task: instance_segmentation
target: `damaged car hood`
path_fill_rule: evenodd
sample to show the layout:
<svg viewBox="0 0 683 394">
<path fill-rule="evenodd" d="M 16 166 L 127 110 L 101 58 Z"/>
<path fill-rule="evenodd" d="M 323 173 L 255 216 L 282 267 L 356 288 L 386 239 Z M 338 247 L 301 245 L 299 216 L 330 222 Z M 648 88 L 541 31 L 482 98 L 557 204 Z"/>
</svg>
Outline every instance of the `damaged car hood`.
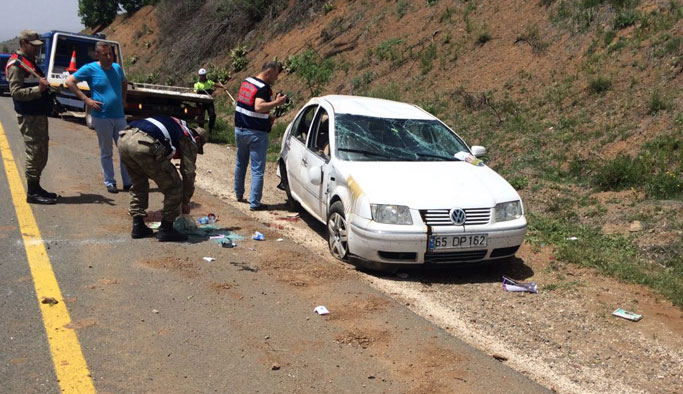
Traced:
<svg viewBox="0 0 683 394">
<path fill-rule="evenodd" d="M 460 207 L 465 208 L 475 208 L 492 207 L 499 203 L 521 199 L 512 186 L 493 170 L 486 166 L 477 166 L 464 162 L 456 161 L 434 162 L 344 162 L 337 162 L 337 170 L 348 180 L 352 177 L 370 203 L 404 205 L 414 209 L 427 209 Z"/>
</svg>

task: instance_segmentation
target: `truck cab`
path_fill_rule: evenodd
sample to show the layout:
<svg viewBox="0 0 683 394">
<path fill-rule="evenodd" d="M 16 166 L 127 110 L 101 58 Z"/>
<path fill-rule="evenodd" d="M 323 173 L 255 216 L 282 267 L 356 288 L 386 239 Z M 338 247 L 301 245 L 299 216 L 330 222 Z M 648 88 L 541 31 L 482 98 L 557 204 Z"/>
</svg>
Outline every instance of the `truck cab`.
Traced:
<svg viewBox="0 0 683 394">
<path fill-rule="evenodd" d="M 9 92 L 9 84 L 6 78 L 5 72 L 5 68 L 8 61 L 11 55 L 7 53 L 0 53 L 0 95 L 4 94 L 4 92 Z"/>
<path fill-rule="evenodd" d="M 85 64 L 96 61 L 95 49 L 97 41 L 103 41 L 111 45 L 114 56 L 114 61 L 123 68 L 123 57 L 119 43 L 105 38 L 103 34 L 89 35 L 59 31 L 52 31 L 41 35 L 41 39 L 45 42 L 38 57 L 37 62 L 44 72 L 51 86 L 55 87 L 58 92 L 56 96 L 56 101 L 73 115 L 78 116 L 85 116 L 86 124 L 92 128 L 92 119 L 89 108 L 69 90 L 65 83 L 69 75 Z M 172 116 L 200 125 L 204 125 L 205 105 L 213 101 L 212 96 L 205 94 L 197 94 L 189 88 L 133 83 L 129 82 L 124 112 L 132 118 L 141 118 L 161 114 Z M 90 90 L 86 82 L 79 82 L 77 87 L 90 98 Z"/>
</svg>

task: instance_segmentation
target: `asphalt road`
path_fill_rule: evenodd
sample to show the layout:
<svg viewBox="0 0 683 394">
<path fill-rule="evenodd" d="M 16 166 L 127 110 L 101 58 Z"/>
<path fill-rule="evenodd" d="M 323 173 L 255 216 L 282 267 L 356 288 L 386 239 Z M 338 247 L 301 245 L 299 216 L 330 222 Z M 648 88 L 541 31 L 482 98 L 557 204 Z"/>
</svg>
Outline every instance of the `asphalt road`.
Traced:
<svg viewBox="0 0 683 394">
<path fill-rule="evenodd" d="M 8 152 L 3 152 L 0 191 L 0 304 L 0 393 L 48 393 L 90 391 L 70 380 L 89 379 L 99 393 L 535 393 L 550 392 L 491 357 L 468 346 L 355 277 L 338 266 L 324 265 L 313 253 L 286 239 L 278 243 L 272 230 L 198 188 L 193 215 L 212 211 L 220 216 L 218 224 L 247 238 L 232 249 L 223 249 L 211 241 L 177 244 L 160 244 L 153 239 L 133 240 L 129 237 L 131 221 L 127 214 L 128 194 L 108 194 L 103 184 L 95 134 L 78 122 L 50 118 L 50 159 L 43 175 L 43 187 L 62 196 L 55 206 L 31 206 L 30 215 L 35 218 L 40 238 L 25 244 L 30 237 L 11 196 L 12 178 L 7 175 Z M 0 97 L 0 120 L 23 185 L 23 145 L 9 97 Z M 30 269 L 33 260 L 42 258 L 50 264 L 61 293 L 42 285 L 47 275 Z M 69 324 L 56 326 L 52 313 L 65 305 L 70 316 Z M 153 210 L 161 208 L 161 195 L 154 190 L 149 206 Z M 321 317 L 312 312 L 317 305 L 326 305 L 332 313 Z M 248 239 L 255 229 L 266 233 L 264 243 Z M 59 304 L 51 306 L 39 301 L 51 291 Z M 63 334 L 76 333 L 75 345 L 61 339 Z M 46 256 L 26 252 L 34 247 L 44 247 Z M 86 362 L 81 369 L 77 360 L 80 353 Z M 202 260 L 208 256 L 216 258 L 212 263 Z"/>
</svg>

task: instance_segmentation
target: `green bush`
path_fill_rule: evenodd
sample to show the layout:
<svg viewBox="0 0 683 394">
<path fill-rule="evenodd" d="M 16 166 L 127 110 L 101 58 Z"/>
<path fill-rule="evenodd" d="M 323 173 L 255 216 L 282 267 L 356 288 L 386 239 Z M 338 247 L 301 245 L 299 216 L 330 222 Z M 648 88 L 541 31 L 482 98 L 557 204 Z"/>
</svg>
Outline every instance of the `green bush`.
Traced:
<svg viewBox="0 0 683 394">
<path fill-rule="evenodd" d="M 653 115 L 661 111 L 667 110 L 670 106 L 666 98 L 661 93 L 658 89 L 654 89 L 651 93 L 650 97 L 648 101 L 648 114 Z"/>
<path fill-rule="evenodd" d="M 600 190 L 622 190 L 630 188 L 636 188 L 644 190 L 650 198 L 661 199 L 680 198 L 683 193 L 683 151 L 683 142 L 674 135 L 657 137 L 643 145 L 639 154 L 635 157 L 620 155 L 602 164 L 596 164 L 593 176 L 593 182 Z"/>
<path fill-rule="evenodd" d="M 476 42 L 478 45 L 482 46 L 486 43 L 490 41 L 492 38 L 489 32 L 487 31 L 482 31 L 478 36 Z"/>
<path fill-rule="evenodd" d="M 368 91 L 370 83 L 375 79 L 375 74 L 371 71 L 367 71 L 359 77 L 355 77 L 351 79 L 352 89 L 352 93 L 355 94 L 363 93 Z"/>
<path fill-rule="evenodd" d="M 525 176 L 520 176 L 514 176 L 510 177 L 507 179 L 511 186 L 516 190 L 521 190 L 527 187 L 528 185 L 529 179 Z"/>
<path fill-rule="evenodd" d="M 594 94 L 601 94 L 611 89 L 612 85 L 612 81 L 610 79 L 600 76 L 599 76 L 589 81 L 589 91 Z"/>
<path fill-rule="evenodd" d="M 333 58 L 323 59 L 314 49 L 308 49 L 296 55 L 289 56 L 288 61 L 288 68 L 289 72 L 293 73 L 303 80 L 309 89 L 312 96 L 318 96 L 328 83 L 334 70 L 334 62 Z"/>
<path fill-rule="evenodd" d="M 400 46 L 404 41 L 398 38 L 391 38 L 379 44 L 374 53 L 378 60 L 382 61 L 387 60 L 394 62 L 402 58 L 402 54 L 400 50 Z"/>
<path fill-rule="evenodd" d="M 597 168 L 593 178 L 596 185 L 602 190 L 622 190 L 634 186 L 639 185 L 644 176 L 642 167 L 638 161 L 626 155 L 621 154 Z"/>
<path fill-rule="evenodd" d="M 437 54 L 436 46 L 434 44 L 430 44 L 427 48 L 424 49 L 421 55 L 421 71 L 422 75 L 428 74 L 431 70 L 433 66 L 433 60 L 436 58 Z"/>
<path fill-rule="evenodd" d="M 248 63 L 248 59 L 246 58 L 247 52 L 246 47 L 240 45 L 236 46 L 238 47 L 233 48 L 230 52 L 230 57 L 232 60 L 231 66 L 233 72 L 238 72 L 243 70 L 247 67 Z"/>
<path fill-rule="evenodd" d="M 209 134 L 209 143 L 228 144 L 235 144 L 234 127 L 232 122 L 227 121 L 222 118 L 218 116 L 215 124 L 213 132 Z"/>
<path fill-rule="evenodd" d="M 396 13 L 399 19 L 401 19 L 412 7 L 411 3 L 408 1 L 404 0 L 400 0 L 396 5 Z"/>
<path fill-rule="evenodd" d="M 613 25 L 615 30 L 619 30 L 631 26 L 635 25 L 640 19 L 640 15 L 637 11 L 633 10 L 623 10 L 617 15 L 614 21 Z"/>
</svg>

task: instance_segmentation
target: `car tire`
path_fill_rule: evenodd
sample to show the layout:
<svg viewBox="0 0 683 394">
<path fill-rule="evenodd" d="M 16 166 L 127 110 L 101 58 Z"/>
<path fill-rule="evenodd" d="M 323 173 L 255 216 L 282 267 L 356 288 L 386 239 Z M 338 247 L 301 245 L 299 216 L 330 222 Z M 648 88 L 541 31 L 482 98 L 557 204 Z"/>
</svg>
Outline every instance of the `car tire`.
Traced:
<svg viewBox="0 0 683 394">
<path fill-rule="evenodd" d="M 286 167 L 283 161 L 280 161 L 279 164 L 280 174 L 282 186 L 283 186 L 286 193 L 287 202 L 289 209 L 295 211 L 299 211 L 301 207 L 299 203 L 294 199 L 291 193 L 291 190 L 289 185 L 287 172 Z"/>
<path fill-rule="evenodd" d="M 90 130 L 94 129 L 92 113 L 90 107 L 86 106 L 85 123 Z"/>
<path fill-rule="evenodd" d="M 342 203 L 339 200 L 330 206 L 327 222 L 328 244 L 331 254 L 340 261 L 347 261 L 348 257 L 348 233 L 347 224 Z"/>
</svg>

